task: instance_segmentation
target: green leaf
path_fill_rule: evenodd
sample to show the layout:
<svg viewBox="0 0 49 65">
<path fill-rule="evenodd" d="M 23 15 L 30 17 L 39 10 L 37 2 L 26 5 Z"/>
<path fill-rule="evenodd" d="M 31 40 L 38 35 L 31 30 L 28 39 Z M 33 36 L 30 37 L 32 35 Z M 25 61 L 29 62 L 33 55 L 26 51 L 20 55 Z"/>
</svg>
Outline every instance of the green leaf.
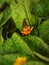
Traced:
<svg viewBox="0 0 49 65">
<path fill-rule="evenodd" d="M 12 17 L 15 23 L 17 28 L 21 31 L 22 29 L 22 27 L 24 20 L 25 19 L 28 25 L 32 24 L 30 25 L 34 24 L 32 23 L 34 20 L 34 18 L 31 14 L 29 10 L 30 0 L 24 0 L 26 1 L 22 0 L 17 0 L 17 3 L 13 2 L 15 1 L 11 2 L 11 5 Z"/>
<path fill-rule="evenodd" d="M 22 53 L 23 55 L 26 54 L 30 55 L 34 58 L 35 57 L 32 51 L 29 47 L 25 41 L 23 41 L 23 40 L 18 34 L 14 33 L 12 37 L 12 40 L 14 43 L 18 52 Z M 14 39 L 14 37 L 15 37 L 15 38 Z"/>
<path fill-rule="evenodd" d="M 44 63 L 43 62 L 35 61 L 34 61 L 29 61 L 31 62 L 27 62 L 22 65 L 48 65 Z"/>
<path fill-rule="evenodd" d="M 26 42 L 25 44 L 25 40 L 24 42 L 22 39 L 18 34 L 14 33 L 11 38 L 5 41 L 1 48 L 2 50 L 1 52 L 0 50 L 0 54 L 9 54 L 10 52 L 10 54 L 15 52 L 18 53 L 22 54 L 23 55 L 29 55 L 33 57 L 33 59 L 37 60 L 35 59 L 37 59 L 34 55 L 33 53 L 28 46 Z"/>
<path fill-rule="evenodd" d="M 2 31 L 2 28 L 0 28 L 0 45 L 4 44 L 3 43 Z"/>
<path fill-rule="evenodd" d="M 39 36 L 41 38 L 46 42 L 49 42 L 49 19 L 45 21 L 44 20 L 42 24 L 38 26 Z"/>
<path fill-rule="evenodd" d="M 26 36 L 22 38 L 27 42 L 27 43 L 31 49 L 39 53 L 44 56 L 49 57 L 49 48 L 47 44 L 41 39 L 35 36 Z"/>
<path fill-rule="evenodd" d="M 4 10 L 2 18 L 0 22 L 0 27 L 2 27 L 8 20 L 11 16 L 11 11 L 9 6 L 6 6 L 8 7 Z"/>
<path fill-rule="evenodd" d="M 0 12 L 0 22 L 1 20 L 3 15 L 3 11 L 1 14 Z"/>
</svg>

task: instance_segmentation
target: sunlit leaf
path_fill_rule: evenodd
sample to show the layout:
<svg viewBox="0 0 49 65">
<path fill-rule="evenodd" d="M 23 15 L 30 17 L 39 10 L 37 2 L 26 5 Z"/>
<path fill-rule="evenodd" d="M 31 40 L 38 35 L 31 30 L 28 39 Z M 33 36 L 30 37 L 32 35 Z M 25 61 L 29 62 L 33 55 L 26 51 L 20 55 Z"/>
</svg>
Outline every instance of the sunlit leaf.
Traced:
<svg viewBox="0 0 49 65">
<path fill-rule="evenodd" d="M 31 23 L 35 21 L 33 16 L 31 14 L 29 10 L 30 0 L 24 0 L 26 1 L 22 0 L 17 0 L 17 3 L 13 2 L 15 1 L 11 2 L 11 5 L 12 17 L 15 23 L 17 28 L 20 30 L 22 30 L 22 27 L 24 19 L 26 19 L 27 24 L 30 25 L 31 24 L 32 25 L 34 23 Z"/>
</svg>

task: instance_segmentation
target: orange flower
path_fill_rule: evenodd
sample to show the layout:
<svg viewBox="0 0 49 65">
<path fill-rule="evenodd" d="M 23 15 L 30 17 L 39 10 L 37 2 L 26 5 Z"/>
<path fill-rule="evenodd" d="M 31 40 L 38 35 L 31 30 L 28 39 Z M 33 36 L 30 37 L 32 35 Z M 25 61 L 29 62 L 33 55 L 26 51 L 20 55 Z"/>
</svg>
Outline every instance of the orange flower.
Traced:
<svg viewBox="0 0 49 65">
<path fill-rule="evenodd" d="M 26 35 L 30 34 L 34 27 L 29 28 L 31 27 L 30 26 L 23 28 L 23 29 L 22 33 L 21 31 L 22 35 Z"/>
<path fill-rule="evenodd" d="M 26 61 L 26 57 L 18 57 L 15 62 L 14 65 L 21 65 L 25 63 Z"/>
</svg>

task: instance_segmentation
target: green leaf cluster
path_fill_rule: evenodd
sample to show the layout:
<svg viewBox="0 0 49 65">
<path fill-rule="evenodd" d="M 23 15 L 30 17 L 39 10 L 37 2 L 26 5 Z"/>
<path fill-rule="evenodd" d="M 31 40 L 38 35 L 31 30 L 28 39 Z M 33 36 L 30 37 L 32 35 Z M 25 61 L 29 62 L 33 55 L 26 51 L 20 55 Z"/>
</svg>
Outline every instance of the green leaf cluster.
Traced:
<svg viewBox="0 0 49 65">
<path fill-rule="evenodd" d="M 34 0 L 36 1 L 32 0 L 1 0 L 0 3 L 0 65 L 14 65 L 15 60 L 19 57 L 26 57 L 26 62 L 22 65 L 49 65 L 49 0 Z M 31 30 L 30 34 L 26 35 L 23 36 L 21 32 L 23 31 L 23 27 L 24 29 L 27 25 L 27 27 L 30 26 L 30 28 L 34 27 L 32 31 Z"/>
</svg>

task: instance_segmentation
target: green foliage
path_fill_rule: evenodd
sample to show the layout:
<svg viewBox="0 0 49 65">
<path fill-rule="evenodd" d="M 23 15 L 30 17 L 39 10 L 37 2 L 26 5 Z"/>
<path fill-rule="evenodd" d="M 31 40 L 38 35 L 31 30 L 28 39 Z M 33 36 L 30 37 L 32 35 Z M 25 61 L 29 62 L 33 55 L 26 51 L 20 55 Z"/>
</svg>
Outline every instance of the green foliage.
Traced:
<svg viewBox="0 0 49 65">
<path fill-rule="evenodd" d="M 39 37 L 41 38 L 46 42 L 48 42 L 49 40 L 49 19 L 47 20 L 45 20 L 39 27 L 38 25 Z"/>
<path fill-rule="evenodd" d="M 13 53 L 13 52 L 17 52 L 21 54 L 26 55 L 27 54 L 30 55 L 34 57 L 34 55 L 32 55 L 32 52 L 28 46 L 27 43 L 25 43 L 18 34 L 14 33 L 11 38 L 12 38 L 5 41 L 3 45 L 3 50 L 4 52 L 2 52 L 2 53 Z M 0 53 L 1 53 L 1 52 Z"/>
<path fill-rule="evenodd" d="M 0 13 L 0 21 L 1 21 L 3 14 L 4 13 Z"/>
<path fill-rule="evenodd" d="M 49 0 L 38 0 L 40 1 L 33 4 L 32 5 L 31 10 L 30 8 L 31 13 L 40 17 L 48 17 L 49 15 Z"/>
<path fill-rule="evenodd" d="M 23 38 L 28 44 L 31 49 L 34 50 L 39 53 L 48 57 L 49 57 L 49 47 L 48 46 L 44 41 L 39 38 L 35 36 L 25 36 L 27 37 L 23 37 Z M 41 52 L 41 50 L 42 50 L 42 51 Z"/>
<path fill-rule="evenodd" d="M 30 61 L 32 62 L 28 62 L 23 65 L 46 65 L 44 63 L 36 61 Z"/>
<path fill-rule="evenodd" d="M 29 10 L 29 4 L 30 0 L 27 1 L 25 0 L 26 1 L 22 0 L 23 1 L 19 0 L 18 1 L 16 4 L 13 0 L 11 4 L 12 17 L 15 23 L 17 28 L 21 30 L 20 31 L 22 30 L 22 26 L 25 18 L 26 20 L 27 25 L 31 25 L 30 24 L 32 25 L 34 21 L 34 18 L 31 14 Z"/>
<path fill-rule="evenodd" d="M 10 13 L 11 13 L 10 7 L 8 5 L 7 8 L 4 10 L 2 18 L 0 22 L 0 28 L 2 26 L 7 22 L 11 15 Z"/>
<path fill-rule="evenodd" d="M 49 65 L 49 0 L 0 0 L 0 65 L 13 65 L 15 61 L 17 58 L 18 57 L 26 57 L 27 59 L 25 63 L 23 64 L 26 65 Z M 23 33 L 21 33 L 26 26 L 28 27 L 29 25 L 30 29 L 31 30 L 25 29 L 28 31 L 26 32 L 25 30 L 25 33 L 31 32 L 30 33 L 24 36 L 21 34 Z M 32 27 L 34 27 L 33 30 L 32 29 L 31 31 Z"/>
<path fill-rule="evenodd" d="M 2 31 L 2 28 L 0 28 L 0 45 L 4 44 L 3 43 Z"/>
</svg>

